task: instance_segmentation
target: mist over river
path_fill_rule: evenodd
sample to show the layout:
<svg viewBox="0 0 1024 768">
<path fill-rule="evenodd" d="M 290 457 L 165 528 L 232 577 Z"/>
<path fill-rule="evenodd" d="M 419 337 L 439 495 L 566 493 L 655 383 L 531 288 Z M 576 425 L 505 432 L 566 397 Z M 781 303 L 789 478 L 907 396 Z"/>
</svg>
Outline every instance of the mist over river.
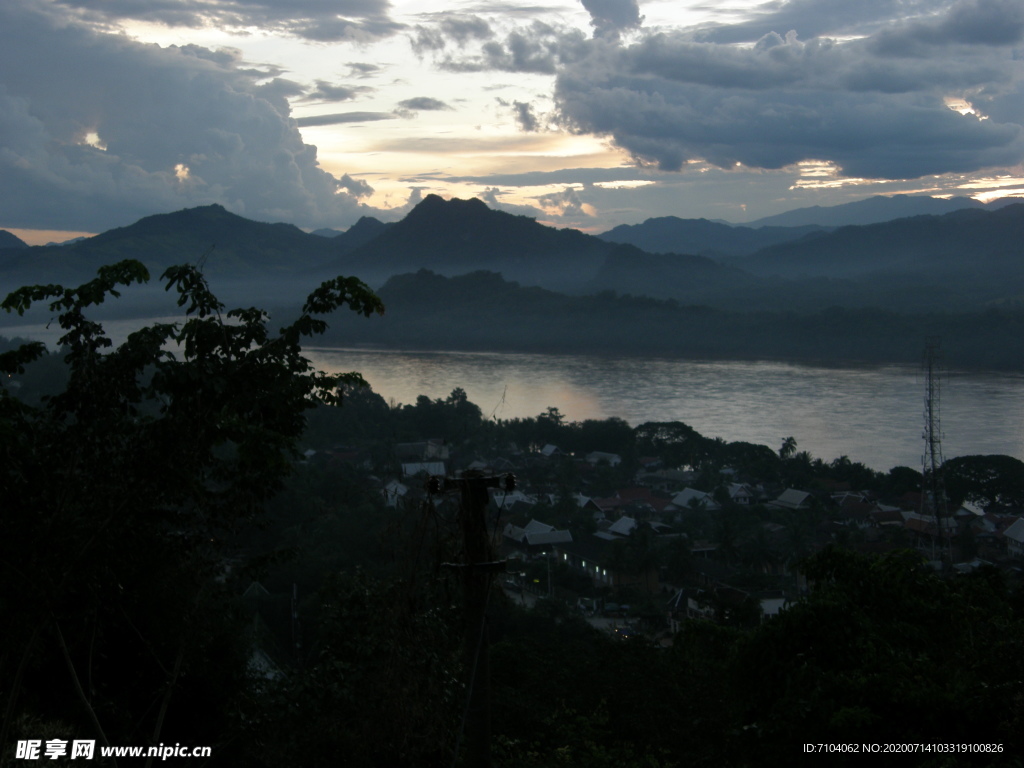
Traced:
<svg viewBox="0 0 1024 768">
<path fill-rule="evenodd" d="M 842 455 L 882 472 L 900 464 L 920 469 L 923 451 L 925 375 L 917 366 L 828 367 L 777 362 L 704 361 L 537 354 L 464 352 L 416 352 L 384 350 L 308 348 L 307 353 L 316 364 L 329 372 L 360 371 L 377 393 L 393 403 L 413 404 L 419 394 L 441 399 L 460 386 L 488 418 L 534 417 L 553 405 L 570 421 L 619 417 L 635 426 L 647 421 L 682 421 L 708 437 L 762 444 L 777 449 L 788 435 L 796 438 L 799 449 L 828 461 Z M 946 371 L 942 372 L 940 408 L 944 457 L 975 454 L 1005 454 L 1024 459 L 1024 374 Z"/>
</svg>

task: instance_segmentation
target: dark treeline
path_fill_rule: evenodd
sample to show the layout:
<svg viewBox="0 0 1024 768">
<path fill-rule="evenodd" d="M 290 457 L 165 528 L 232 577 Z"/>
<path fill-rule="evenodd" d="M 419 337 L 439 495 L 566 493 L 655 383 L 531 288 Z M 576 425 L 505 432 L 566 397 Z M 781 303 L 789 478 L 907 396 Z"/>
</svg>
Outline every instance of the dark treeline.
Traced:
<svg viewBox="0 0 1024 768">
<path fill-rule="evenodd" d="M 125 265 L 89 288 L 48 297 L 65 303 L 60 321 L 67 334 L 60 354 L 10 342 L 0 349 L 0 499 L 0 563 L 5 587 L 0 599 L 1 764 L 14 766 L 17 741 L 95 739 L 98 745 L 210 745 L 210 759 L 174 758 L 180 765 L 296 766 L 455 766 L 468 676 L 461 659 L 461 580 L 443 565 L 461 558 L 457 503 L 414 493 L 408 502 L 389 507 L 380 488 L 398 469 L 398 445 L 435 438 L 446 448 L 453 466 L 514 456 L 522 483 L 547 493 L 546 512 L 585 533 L 586 523 L 568 492 L 609 493 L 631 482 L 641 457 L 691 469 L 697 487 L 714 492 L 728 467 L 780 487 L 836 482 L 896 495 L 920 486 L 921 474 L 903 467 L 879 474 L 846 459 L 816 460 L 787 438 L 779 448 L 709 439 L 682 423 L 630 425 L 617 419 L 570 423 L 553 407 L 532 418 L 494 422 L 457 388 L 446 398 L 391 406 L 352 378 L 321 378 L 299 354 L 298 341 L 319 331 L 317 315 L 344 304 L 364 315 L 380 308 L 375 296 L 352 282 L 320 294 L 296 322 L 274 335 L 258 310 L 225 315 L 196 272 L 183 269 L 168 279 L 195 312 L 180 327 L 152 326 L 114 350 L 84 315 L 97 294 L 142 276 Z M 871 559 L 838 544 L 800 561 L 812 589 L 772 621 L 685 621 L 668 648 L 600 633 L 558 600 L 526 611 L 495 589 L 490 602 L 494 764 L 498 766 L 793 765 L 805 743 L 978 744 L 983 752 L 931 750 L 914 756 L 916 766 L 1019 765 L 1024 718 L 1024 594 L 993 568 L 946 580 L 906 550 Z M 1020 504 L 1024 495 L 1020 462 L 1004 457 L 963 457 L 950 491 L 980 504 Z M 730 538 L 737 563 L 749 552 L 743 526 L 784 520 L 757 508 L 693 518 L 689 533 Z M 680 544 L 666 551 L 665 572 L 686 572 L 689 551 Z M 596 449 L 621 455 L 620 465 L 580 463 L 576 456 Z M 817 506 L 791 523 L 795 532 L 828 516 Z M 536 460 L 535 450 L 555 444 L 565 454 L 551 462 Z M 646 556 L 640 540 L 621 552 L 626 559 Z M 186 346 L 174 359 L 163 348 L 169 340 Z M 23 292 L 11 306 L 48 298 Z M 828 763 L 854 762 L 852 755 L 832 753 Z"/>
<path fill-rule="evenodd" d="M 623 295 L 608 291 L 593 296 L 573 297 L 505 281 L 498 274 L 482 272 L 450 278 L 424 271 L 391 279 L 379 292 L 389 308 L 387 316 L 371 324 L 347 323 L 328 333 L 326 340 L 336 343 L 361 342 L 401 348 L 600 353 L 716 359 L 778 359 L 839 362 L 919 363 L 924 338 L 941 336 L 948 365 L 969 368 L 1018 369 L 1024 366 L 1024 314 L 1017 308 L 991 308 L 983 312 L 949 313 L 910 314 L 873 308 L 854 309 L 835 307 L 813 312 L 735 312 L 681 304 L 675 300 Z"/>
</svg>

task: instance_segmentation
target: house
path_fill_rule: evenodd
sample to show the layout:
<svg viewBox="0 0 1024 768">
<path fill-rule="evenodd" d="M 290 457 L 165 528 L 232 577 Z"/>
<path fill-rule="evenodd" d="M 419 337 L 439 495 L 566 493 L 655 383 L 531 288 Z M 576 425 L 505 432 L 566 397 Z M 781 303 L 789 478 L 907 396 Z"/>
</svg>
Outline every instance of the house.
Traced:
<svg viewBox="0 0 1024 768">
<path fill-rule="evenodd" d="M 1008 553 L 1011 557 L 1018 558 L 1024 557 L 1024 518 L 1018 518 L 1014 523 L 1004 530 L 1003 534 L 1006 544 Z"/>
<path fill-rule="evenodd" d="M 720 506 L 709 493 L 708 493 L 688 487 L 681 492 L 675 495 L 671 501 L 672 506 L 682 511 L 695 510 L 706 510 L 711 511 L 720 510 Z"/>
<path fill-rule="evenodd" d="M 753 503 L 756 497 L 756 493 L 752 487 L 746 484 L 740 483 L 732 483 L 727 486 L 728 494 L 732 502 L 741 505 L 749 505 Z"/>
<path fill-rule="evenodd" d="M 399 501 L 405 497 L 409 491 L 409 487 L 397 480 L 390 480 L 384 487 L 382 491 L 385 500 L 385 504 L 389 507 L 394 508 L 398 506 Z"/>
<path fill-rule="evenodd" d="M 623 501 L 625 505 L 647 515 L 662 513 L 672 505 L 669 497 L 656 495 L 650 488 L 644 487 L 621 488 L 615 495 Z"/>
<path fill-rule="evenodd" d="M 418 462 L 402 463 L 402 473 L 403 477 L 412 477 L 423 474 L 430 476 L 442 476 L 446 475 L 446 467 L 444 461 L 436 461 L 432 462 Z"/>
<path fill-rule="evenodd" d="M 565 455 L 563 451 L 553 444 L 547 444 L 539 451 L 544 457 L 549 458 L 556 456 L 561 456 Z"/>
<path fill-rule="evenodd" d="M 617 496 L 605 498 L 594 498 L 590 499 L 589 504 L 606 515 L 617 512 L 622 507 L 628 503 Z"/>
<path fill-rule="evenodd" d="M 503 531 L 504 538 L 528 551 L 546 551 L 556 544 L 572 543 L 573 539 L 571 533 L 567 530 L 559 530 L 550 525 L 532 519 L 526 526 L 520 527 L 508 524 Z"/>
<path fill-rule="evenodd" d="M 768 504 L 771 506 L 784 509 L 797 510 L 809 509 L 812 498 L 811 493 L 794 489 L 786 489 L 779 497 Z"/>
<path fill-rule="evenodd" d="M 903 515 L 898 507 L 881 504 L 876 504 L 873 510 L 868 513 L 868 520 L 870 525 L 875 528 L 892 527 L 902 527 L 904 521 Z"/>
<path fill-rule="evenodd" d="M 637 522 L 633 517 L 623 516 L 606 529 L 598 532 L 594 534 L 596 537 L 612 541 L 630 536 L 637 527 Z"/>
<path fill-rule="evenodd" d="M 518 503 L 532 506 L 536 505 L 538 501 L 536 497 L 525 493 L 518 489 L 511 491 L 507 491 L 500 489 L 493 489 L 491 492 L 491 502 L 494 507 L 500 509 L 507 509 Z"/>
<path fill-rule="evenodd" d="M 936 524 L 935 516 L 912 512 L 904 512 L 904 528 L 911 536 L 915 546 L 924 551 L 937 547 L 944 547 L 957 533 L 955 520 L 951 517 L 941 518 L 941 530 Z"/>
<path fill-rule="evenodd" d="M 610 467 L 616 467 L 623 461 L 618 454 L 594 451 L 586 455 L 585 460 L 590 464 L 595 466 L 603 462 L 607 463 Z"/>
</svg>

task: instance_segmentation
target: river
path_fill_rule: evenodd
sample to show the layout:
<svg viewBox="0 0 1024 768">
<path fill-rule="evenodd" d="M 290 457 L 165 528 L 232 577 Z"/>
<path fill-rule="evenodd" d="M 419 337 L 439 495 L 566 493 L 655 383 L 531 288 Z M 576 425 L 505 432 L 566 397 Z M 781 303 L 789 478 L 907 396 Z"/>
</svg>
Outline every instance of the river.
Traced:
<svg viewBox="0 0 1024 768">
<path fill-rule="evenodd" d="M 555 406 L 570 421 L 619 417 L 634 425 L 649 421 L 682 421 L 709 437 L 764 444 L 777 450 L 786 436 L 796 437 L 798 448 L 828 461 L 842 455 L 882 472 L 898 465 L 920 468 L 925 447 L 923 438 L 926 377 L 918 366 L 829 367 L 775 362 L 706 361 L 509 353 L 431 352 L 316 348 L 307 351 L 312 360 L 328 372 L 360 371 L 378 394 L 395 403 L 413 403 L 419 394 L 441 399 L 460 386 L 487 417 L 508 418 L 535 416 Z M 945 458 L 974 454 L 1005 454 L 1024 459 L 1024 374 L 944 371 L 940 377 L 939 412 Z"/>
<path fill-rule="evenodd" d="M 778 362 L 700 361 L 576 355 L 464 352 L 422 352 L 308 347 L 309 358 L 326 371 L 360 371 L 378 394 L 395 403 L 413 403 L 420 394 L 441 399 L 460 386 L 488 418 L 533 417 L 554 406 L 570 421 L 619 417 L 635 426 L 646 421 L 682 421 L 706 436 L 767 445 L 776 450 L 787 436 L 794 436 L 800 449 L 828 461 L 842 455 L 882 472 L 899 465 L 920 468 L 925 447 L 923 438 L 925 379 L 920 367 L 891 365 L 839 367 Z M 1005 454 L 1024 459 L 1024 373 L 948 371 L 941 376 L 940 415 L 945 458 L 974 454 Z M 55 324 L 0 328 L 0 336 L 28 336 L 53 344 L 61 333 Z M 117 343 L 141 321 L 105 321 L 108 332 Z"/>
</svg>

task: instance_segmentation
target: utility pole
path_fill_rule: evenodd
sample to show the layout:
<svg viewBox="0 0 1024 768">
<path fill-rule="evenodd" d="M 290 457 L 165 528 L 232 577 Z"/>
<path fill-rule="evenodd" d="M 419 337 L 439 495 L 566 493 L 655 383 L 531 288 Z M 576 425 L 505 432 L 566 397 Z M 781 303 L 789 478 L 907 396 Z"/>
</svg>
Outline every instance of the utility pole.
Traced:
<svg viewBox="0 0 1024 768">
<path fill-rule="evenodd" d="M 460 524 L 464 549 L 464 562 L 445 566 L 461 571 L 463 578 L 465 614 L 464 641 L 464 658 L 469 677 L 469 690 L 465 721 L 467 736 L 466 765 L 470 768 L 491 768 L 490 741 L 490 695 L 489 642 L 486 619 L 488 596 L 494 574 L 506 571 L 506 561 L 495 561 L 491 540 L 485 518 L 489 488 L 501 488 L 507 492 L 515 489 L 515 475 L 487 476 L 478 471 L 465 471 L 460 478 L 432 477 L 427 482 L 428 493 L 436 494 L 458 490 L 461 496 Z"/>
</svg>

